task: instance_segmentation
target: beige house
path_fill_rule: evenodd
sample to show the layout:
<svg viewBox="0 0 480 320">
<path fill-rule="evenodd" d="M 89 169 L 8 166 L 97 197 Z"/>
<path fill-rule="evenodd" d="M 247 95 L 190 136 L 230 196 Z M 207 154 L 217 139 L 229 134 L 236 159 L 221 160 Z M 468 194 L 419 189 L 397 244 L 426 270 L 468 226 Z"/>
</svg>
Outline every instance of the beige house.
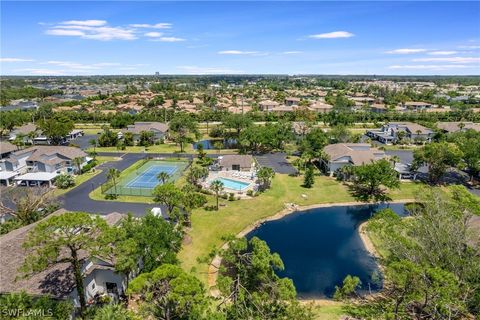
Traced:
<svg viewBox="0 0 480 320">
<path fill-rule="evenodd" d="M 387 157 L 385 152 L 376 148 L 372 148 L 370 144 L 360 143 L 339 143 L 325 146 L 323 150 L 327 157 L 327 159 L 321 160 L 323 169 L 324 168 L 328 175 L 333 176 L 338 169 L 349 165 L 358 166 L 376 161 Z"/>
<path fill-rule="evenodd" d="M 138 143 L 140 139 L 140 135 L 142 131 L 152 132 L 154 141 L 157 141 L 165 139 L 169 128 L 168 125 L 169 124 L 157 122 L 136 122 L 132 125 L 128 125 L 126 130 L 123 132 L 131 132 L 133 135 L 134 143 Z"/>
</svg>

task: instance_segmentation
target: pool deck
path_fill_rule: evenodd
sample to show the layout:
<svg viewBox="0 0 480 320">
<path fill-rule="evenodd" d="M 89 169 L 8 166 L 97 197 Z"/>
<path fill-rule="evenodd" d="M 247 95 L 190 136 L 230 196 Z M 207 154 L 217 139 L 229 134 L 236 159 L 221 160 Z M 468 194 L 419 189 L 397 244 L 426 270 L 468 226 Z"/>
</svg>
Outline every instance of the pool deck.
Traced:
<svg viewBox="0 0 480 320">
<path fill-rule="evenodd" d="M 212 181 L 221 178 L 237 181 L 243 183 L 248 183 L 249 185 L 245 188 L 240 191 L 232 189 L 225 187 L 225 192 L 230 193 L 232 192 L 241 197 L 247 197 L 246 194 L 247 191 L 250 190 L 256 191 L 257 186 L 256 183 L 256 176 L 255 172 L 251 171 L 230 171 L 210 171 L 208 176 L 203 184 L 204 189 L 208 189 Z"/>
</svg>

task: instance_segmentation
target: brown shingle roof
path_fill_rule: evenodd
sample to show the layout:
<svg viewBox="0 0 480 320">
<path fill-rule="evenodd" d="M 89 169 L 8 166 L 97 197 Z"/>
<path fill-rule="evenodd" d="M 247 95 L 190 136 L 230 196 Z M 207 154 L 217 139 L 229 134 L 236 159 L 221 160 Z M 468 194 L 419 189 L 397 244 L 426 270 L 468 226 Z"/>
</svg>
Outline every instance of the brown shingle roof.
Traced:
<svg viewBox="0 0 480 320">
<path fill-rule="evenodd" d="M 17 148 L 15 145 L 14 145 L 6 141 L 0 141 L 0 154 L 3 154 L 12 152 L 18 149 Z"/>
<path fill-rule="evenodd" d="M 240 168 L 250 168 L 252 165 L 253 161 L 253 157 L 250 155 L 225 155 L 220 158 L 219 156 L 219 164 L 221 167 L 230 168 L 234 165 L 240 165 Z"/>
<path fill-rule="evenodd" d="M 21 154 L 27 152 L 33 152 L 27 160 L 30 161 L 39 161 L 48 163 L 49 160 L 41 159 L 45 156 L 59 155 L 72 160 L 78 157 L 84 157 L 88 155 L 82 150 L 80 148 L 67 146 L 33 146 L 14 153 L 15 154 Z M 50 159 L 51 162 L 54 159 Z"/>
</svg>

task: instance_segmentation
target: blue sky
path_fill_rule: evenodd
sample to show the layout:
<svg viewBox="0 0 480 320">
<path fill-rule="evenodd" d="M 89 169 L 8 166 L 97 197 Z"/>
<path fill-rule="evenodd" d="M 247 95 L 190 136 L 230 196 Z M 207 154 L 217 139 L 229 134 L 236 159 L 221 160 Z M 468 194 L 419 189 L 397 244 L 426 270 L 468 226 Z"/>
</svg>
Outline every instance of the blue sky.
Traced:
<svg viewBox="0 0 480 320">
<path fill-rule="evenodd" d="M 157 71 L 163 74 L 257 73 L 266 74 L 379 74 L 415 75 L 422 74 L 480 74 L 480 2 L 152 2 L 93 2 L 42 1 L 28 2 L 1 1 L 1 75 L 152 74 Z"/>
</svg>

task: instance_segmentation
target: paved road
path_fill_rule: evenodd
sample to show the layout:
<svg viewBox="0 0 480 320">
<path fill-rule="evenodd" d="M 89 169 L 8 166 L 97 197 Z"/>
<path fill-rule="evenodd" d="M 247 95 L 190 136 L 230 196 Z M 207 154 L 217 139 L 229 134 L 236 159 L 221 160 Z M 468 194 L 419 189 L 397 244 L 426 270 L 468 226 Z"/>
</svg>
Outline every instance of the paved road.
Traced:
<svg viewBox="0 0 480 320">
<path fill-rule="evenodd" d="M 99 201 L 90 199 L 89 194 L 92 190 L 98 187 L 107 181 L 106 175 L 109 168 L 115 168 L 121 171 L 127 168 L 145 156 L 144 154 L 129 153 L 131 154 L 124 154 L 122 160 L 109 162 L 102 164 L 97 168 L 103 171 L 84 183 L 80 185 L 63 195 L 60 199 L 62 200 L 64 208 L 71 211 L 82 211 L 94 213 L 107 214 L 112 212 L 131 213 L 137 216 L 143 215 L 146 211 L 151 209 L 154 205 L 139 203 L 132 203 L 109 201 Z"/>
<path fill-rule="evenodd" d="M 97 135 L 87 134 L 86 135 L 80 136 L 73 140 L 71 140 L 71 143 L 77 145 L 83 150 L 85 150 L 91 147 L 90 143 L 88 142 L 92 139 L 97 139 L 98 137 Z"/>
<path fill-rule="evenodd" d="M 288 162 L 286 158 L 286 154 L 278 152 L 279 153 L 271 153 L 255 156 L 256 159 L 259 165 L 263 167 L 269 167 L 273 169 L 276 173 L 285 174 L 296 174 L 297 170 Z"/>
</svg>

